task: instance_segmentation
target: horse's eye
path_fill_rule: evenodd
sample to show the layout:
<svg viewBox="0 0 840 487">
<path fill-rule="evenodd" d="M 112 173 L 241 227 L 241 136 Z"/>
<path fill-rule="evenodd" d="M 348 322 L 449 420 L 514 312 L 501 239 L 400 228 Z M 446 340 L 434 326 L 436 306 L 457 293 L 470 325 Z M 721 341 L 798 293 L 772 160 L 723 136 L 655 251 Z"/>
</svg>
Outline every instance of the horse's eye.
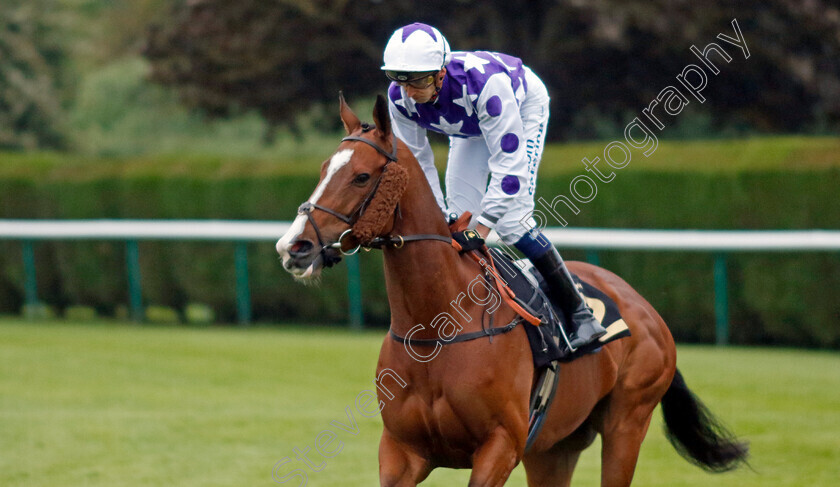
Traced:
<svg viewBox="0 0 840 487">
<path fill-rule="evenodd" d="M 363 173 L 356 176 L 353 181 L 353 184 L 361 186 L 368 182 L 370 178 L 370 174 L 366 173 Z"/>
</svg>

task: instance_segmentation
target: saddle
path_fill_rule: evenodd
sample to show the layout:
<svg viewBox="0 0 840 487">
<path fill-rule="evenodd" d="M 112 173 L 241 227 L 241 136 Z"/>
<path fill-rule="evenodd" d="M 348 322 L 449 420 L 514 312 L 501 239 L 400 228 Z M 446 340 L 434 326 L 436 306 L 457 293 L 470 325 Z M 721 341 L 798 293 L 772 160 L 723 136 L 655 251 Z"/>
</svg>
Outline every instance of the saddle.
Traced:
<svg viewBox="0 0 840 487">
<path fill-rule="evenodd" d="M 489 248 L 488 252 L 491 256 L 501 278 L 505 280 L 517 300 L 524 309 L 540 318 L 540 326 L 531 326 L 526 328 L 533 355 L 534 366 L 538 369 L 558 360 L 562 362 L 570 361 L 584 354 L 598 351 L 601 345 L 630 334 L 628 327 L 622 318 L 614 301 L 604 293 L 574 274 L 572 276 L 578 288 L 584 296 L 587 304 L 608 332 L 599 342 L 596 347 L 582 350 L 571 350 L 566 333 L 568 315 L 555 307 L 548 298 L 548 288 L 546 282 L 528 259 L 514 260 L 507 254 L 495 248 Z"/>
<path fill-rule="evenodd" d="M 529 324 L 524 325 L 532 354 L 536 380 L 532 386 L 529 414 L 529 428 L 526 446 L 526 452 L 537 438 L 557 389 L 560 362 L 567 362 L 588 353 L 594 353 L 600 350 L 600 346 L 614 340 L 630 335 L 629 328 L 622 318 L 614 301 L 601 291 L 572 274 L 576 284 L 582 292 L 588 305 L 607 330 L 607 334 L 600 339 L 597 346 L 584 350 L 572 350 L 564 330 L 566 314 L 555 308 L 549 300 L 546 282 L 528 259 L 514 260 L 502 251 L 484 246 L 482 250 L 496 271 L 494 278 L 500 291 L 506 286 L 510 291 L 509 296 L 519 305 L 519 315 L 528 314 L 540 321 L 535 325 L 533 319 L 523 316 Z"/>
<path fill-rule="evenodd" d="M 598 352 L 603 344 L 630 335 L 630 330 L 622 318 L 614 301 L 600 290 L 572 274 L 574 280 L 595 315 L 607 330 L 607 334 L 601 338 L 596 346 L 585 350 L 572 350 L 565 332 L 567 314 L 555 308 L 548 297 L 548 288 L 546 282 L 528 259 L 515 260 L 507 254 L 495 248 L 490 248 L 486 246 L 466 253 L 483 267 L 487 276 L 494 282 L 501 295 L 526 322 L 525 328 L 532 354 L 536 380 L 532 386 L 529 421 L 529 428 L 526 452 L 538 436 L 556 391 L 560 363 L 570 361 L 585 354 Z M 469 220 L 469 214 L 465 214 L 449 227 L 452 232 L 463 230 Z"/>
<path fill-rule="evenodd" d="M 569 361 L 584 354 L 598 351 L 601 345 L 630 334 L 628 327 L 622 318 L 614 301 L 600 290 L 572 274 L 573 279 L 596 317 L 608 331 L 595 347 L 584 350 L 572 350 L 566 333 L 568 314 L 554 306 L 548 297 L 548 286 L 542 276 L 528 259 L 515 260 L 503 251 L 485 245 L 473 251 L 464 252 L 457 243 L 452 243 L 460 252 L 468 255 L 484 269 L 486 275 L 495 285 L 503 299 L 527 322 L 535 326 L 525 326 L 532 351 L 535 369 L 540 369 L 556 361 Z M 467 212 L 449 226 L 453 233 L 464 230 L 470 221 L 471 214 Z"/>
</svg>

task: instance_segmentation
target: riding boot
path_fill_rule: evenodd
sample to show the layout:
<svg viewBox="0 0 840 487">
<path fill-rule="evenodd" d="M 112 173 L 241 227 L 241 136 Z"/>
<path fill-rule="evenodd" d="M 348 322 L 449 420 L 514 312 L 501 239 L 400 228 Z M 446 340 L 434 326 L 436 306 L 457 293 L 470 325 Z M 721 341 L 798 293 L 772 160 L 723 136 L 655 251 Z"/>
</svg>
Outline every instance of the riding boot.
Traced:
<svg viewBox="0 0 840 487">
<path fill-rule="evenodd" d="M 568 338 L 573 349 L 578 349 L 597 341 L 600 337 L 606 334 L 606 330 L 594 315 L 592 310 L 586 304 L 557 250 L 552 246 L 545 254 L 533 260 L 534 265 L 546 281 L 549 291 L 549 300 L 566 315 L 569 329 Z"/>
</svg>

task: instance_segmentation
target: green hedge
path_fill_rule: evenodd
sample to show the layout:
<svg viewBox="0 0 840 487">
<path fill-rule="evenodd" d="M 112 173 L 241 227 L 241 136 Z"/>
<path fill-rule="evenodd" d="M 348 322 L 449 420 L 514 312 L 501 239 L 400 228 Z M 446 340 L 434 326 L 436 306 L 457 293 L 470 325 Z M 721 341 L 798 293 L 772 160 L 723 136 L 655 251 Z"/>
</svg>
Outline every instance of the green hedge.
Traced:
<svg viewBox="0 0 840 487">
<path fill-rule="evenodd" d="M 118 218 L 291 220 L 299 203 L 307 198 L 316 183 L 318 164 L 201 159 L 109 160 L 87 161 L 43 154 L 34 156 L 3 156 L 0 165 L 0 218 Z M 759 168 L 739 167 L 716 170 L 666 167 L 652 159 L 648 166 L 643 159 L 618 172 L 614 181 L 599 186 L 597 197 L 576 215 L 564 210 L 571 227 L 617 227 L 662 229 L 840 229 L 840 162 L 816 158 L 809 170 L 783 161 Z M 840 347 L 840 255 L 836 253 L 730 254 L 730 300 L 733 342 Z M 713 256 L 689 252 L 604 252 L 600 254 L 601 265 L 622 276 L 659 310 L 679 340 L 710 342 L 714 339 Z M 235 321 L 234 244 L 228 243 L 185 242 L 140 242 L 140 260 L 145 303 L 184 310 L 189 303 L 209 303 L 221 321 Z M 42 242 L 35 245 L 40 299 L 60 310 L 75 305 L 93 306 L 102 315 L 113 315 L 117 307 L 127 305 L 124 244 L 118 242 Z M 347 314 L 346 267 L 328 269 L 318 287 L 297 284 L 281 269 L 272 243 L 249 244 L 249 252 L 254 318 L 264 322 L 287 321 L 345 323 Z M 23 305 L 23 275 L 20 243 L 0 240 L 0 314 L 19 312 Z M 389 320 L 379 253 L 373 252 L 362 256 L 364 310 L 367 324 L 384 325 Z M 557 158 L 570 149 L 553 147 L 546 151 L 537 194 L 549 201 L 559 194 L 569 195 L 568 183 L 583 167 Z M 562 252 L 567 259 L 583 259 L 583 252 L 571 250 Z M 578 154 L 587 154 L 592 146 L 580 147 Z M 801 158 L 802 152 L 793 150 L 790 157 Z"/>
</svg>

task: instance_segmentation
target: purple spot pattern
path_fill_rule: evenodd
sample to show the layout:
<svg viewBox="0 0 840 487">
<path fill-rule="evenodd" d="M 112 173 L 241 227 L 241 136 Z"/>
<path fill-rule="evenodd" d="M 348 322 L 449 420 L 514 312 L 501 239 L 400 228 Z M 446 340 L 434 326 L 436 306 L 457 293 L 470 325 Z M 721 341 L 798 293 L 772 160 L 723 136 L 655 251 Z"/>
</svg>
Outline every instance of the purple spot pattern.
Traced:
<svg viewBox="0 0 840 487">
<path fill-rule="evenodd" d="M 507 153 L 512 153 L 516 151 L 519 145 L 519 139 L 516 134 L 512 133 L 508 133 L 502 136 L 500 144 L 503 151 Z"/>
<path fill-rule="evenodd" d="M 489 115 L 493 117 L 498 117 L 501 113 L 502 107 L 502 103 L 500 97 L 496 95 L 494 95 L 487 101 L 486 106 L 486 110 Z"/>
<path fill-rule="evenodd" d="M 520 190 L 520 185 L 519 178 L 513 175 L 507 175 L 502 179 L 501 183 L 501 187 L 504 193 L 510 195 L 514 195 Z"/>
</svg>

